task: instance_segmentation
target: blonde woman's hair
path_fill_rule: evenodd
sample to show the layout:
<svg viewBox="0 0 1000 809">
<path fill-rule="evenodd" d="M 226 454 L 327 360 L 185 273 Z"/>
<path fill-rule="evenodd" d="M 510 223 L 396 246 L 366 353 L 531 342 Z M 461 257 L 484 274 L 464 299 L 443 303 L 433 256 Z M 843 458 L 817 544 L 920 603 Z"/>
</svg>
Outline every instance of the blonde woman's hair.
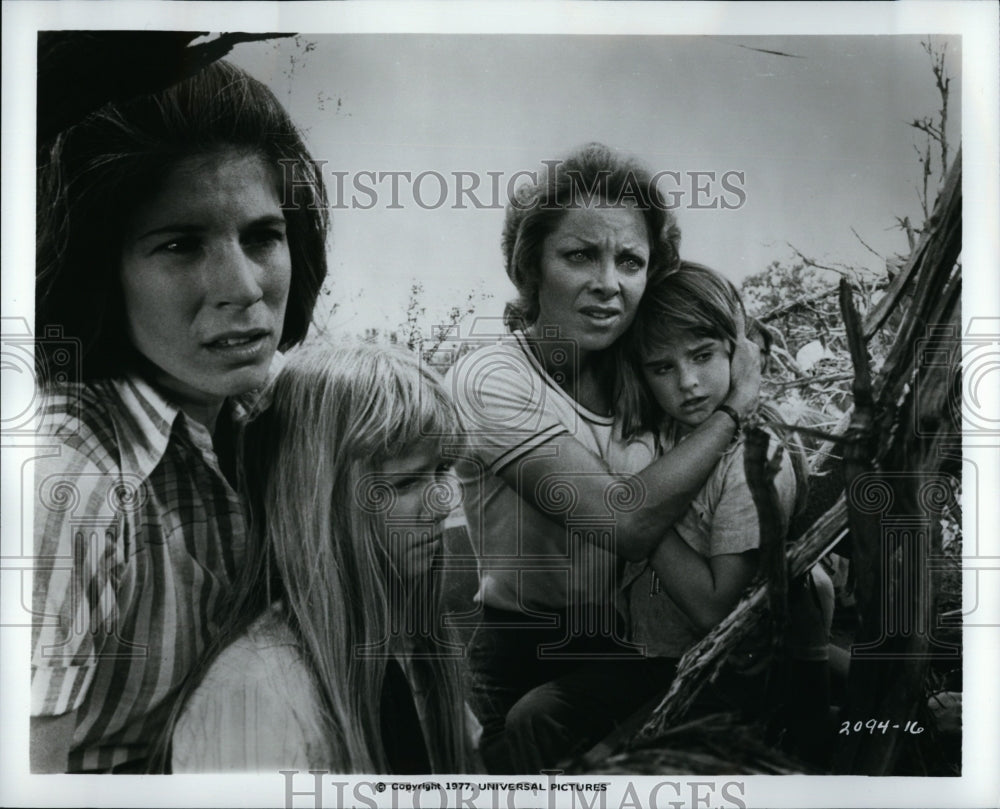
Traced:
<svg viewBox="0 0 1000 809">
<path fill-rule="evenodd" d="M 427 691 L 423 727 L 432 769 L 438 772 L 471 771 L 461 671 L 438 614 L 436 593 L 427 592 L 441 576 L 427 576 L 411 587 L 386 554 L 385 513 L 394 496 L 377 475 L 382 464 L 432 442 L 441 456 L 454 457 L 461 449 L 462 439 L 456 413 L 436 375 L 407 352 L 364 344 L 332 346 L 313 344 L 291 352 L 265 394 L 270 403 L 247 425 L 242 446 L 241 481 L 248 506 L 248 554 L 233 610 L 240 623 L 224 632 L 229 641 L 275 600 L 283 599 L 288 623 L 296 635 L 322 701 L 320 721 L 329 742 L 325 767 L 338 772 L 389 772 L 382 740 L 380 705 L 387 662 L 404 647 L 398 624 L 409 620 L 410 633 L 406 650 Z M 431 484 L 424 497 L 442 496 Z"/>
</svg>

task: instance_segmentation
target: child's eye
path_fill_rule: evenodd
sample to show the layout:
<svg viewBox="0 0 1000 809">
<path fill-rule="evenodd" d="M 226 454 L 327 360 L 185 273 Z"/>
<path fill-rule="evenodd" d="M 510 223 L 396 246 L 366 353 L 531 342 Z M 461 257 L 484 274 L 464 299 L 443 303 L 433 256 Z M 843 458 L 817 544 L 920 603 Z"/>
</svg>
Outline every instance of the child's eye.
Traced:
<svg viewBox="0 0 1000 809">
<path fill-rule="evenodd" d="M 418 485 L 421 481 L 420 477 L 407 475 L 408 476 L 397 477 L 391 481 L 397 492 L 406 492 L 411 490 Z"/>
<path fill-rule="evenodd" d="M 453 473 L 454 463 L 450 461 L 446 461 L 439 464 L 436 468 L 434 473 L 436 478 L 440 478 Z"/>
<path fill-rule="evenodd" d="M 673 366 L 668 364 L 651 367 L 650 372 L 655 376 L 662 376 L 668 374 L 673 368 Z"/>
<path fill-rule="evenodd" d="M 699 352 L 694 358 L 696 362 L 704 363 L 705 362 L 710 361 L 714 353 L 710 351 L 705 351 L 703 352 Z"/>
</svg>

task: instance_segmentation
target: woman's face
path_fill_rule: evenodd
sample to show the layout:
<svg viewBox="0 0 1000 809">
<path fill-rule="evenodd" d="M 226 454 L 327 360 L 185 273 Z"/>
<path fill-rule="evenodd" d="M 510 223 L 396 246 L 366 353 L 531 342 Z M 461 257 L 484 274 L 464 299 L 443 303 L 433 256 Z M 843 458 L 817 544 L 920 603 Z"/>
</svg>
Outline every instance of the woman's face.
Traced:
<svg viewBox="0 0 1000 809">
<path fill-rule="evenodd" d="M 181 159 L 157 193 L 137 208 L 125 235 L 120 261 L 128 335 L 135 348 L 157 368 L 155 381 L 198 418 L 203 411 L 214 417 L 225 398 L 263 385 L 281 335 L 291 276 L 291 261 L 275 172 L 258 156 L 234 151 Z"/>
<path fill-rule="evenodd" d="M 390 559 L 404 581 L 425 575 L 430 571 L 432 560 L 441 547 L 441 523 L 456 504 L 456 481 L 451 469 L 451 462 L 442 460 L 437 442 L 429 440 L 419 444 L 414 450 L 382 463 L 379 475 L 395 492 L 395 501 L 385 521 L 384 534 Z"/>
<path fill-rule="evenodd" d="M 546 237 L 542 244 L 539 293 L 539 315 L 535 327 L 558 327 L 560 338 L 575 340 L 580 354 L 607 349 L 623 334 L 634 318 L 639 301 L 645 289 L 650 255 L 649 238 L 644 218 L 635 207 L 601 207 L 599 203 L 589 207 L 570 209 L 563 215 L 556 229 Z"/>
</svg>

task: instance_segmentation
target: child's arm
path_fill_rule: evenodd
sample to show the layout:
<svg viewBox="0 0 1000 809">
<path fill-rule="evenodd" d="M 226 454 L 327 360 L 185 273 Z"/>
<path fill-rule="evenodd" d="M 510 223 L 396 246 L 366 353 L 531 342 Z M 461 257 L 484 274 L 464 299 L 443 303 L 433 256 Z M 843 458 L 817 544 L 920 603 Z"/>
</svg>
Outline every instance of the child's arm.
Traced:
<svg viewBox="0 0 1000 809">
<path fill-rule="evenodd" d="M 650 557 L 650 562 L 668 594 L 697 627 L 707 632 L 728 615 L 756 574 L 758 565 L 759 523 L 757 512 L 745 479 L 743 451 L 742 446 L 722 462 L 723 466 L 706 486 L 702 503 L 711 526 L 710 556 L 703 556 L 686 543 L 672 527 Z M 778 497 L 782 523 L 786 525 L 795 501 L 796 484 L 794 470 L 786 452 L 781 466 L 773 481 Z"/>
<path fill-rule="evenodd" d="M 649 560 L 654 570 L 671 598 L 699 630 L 706 633 L 727 616 L 755 575 L 758 555 L 756 550 L 705 557 L 696 552 L 673 529 L 669 529 Z"/>
</svg>

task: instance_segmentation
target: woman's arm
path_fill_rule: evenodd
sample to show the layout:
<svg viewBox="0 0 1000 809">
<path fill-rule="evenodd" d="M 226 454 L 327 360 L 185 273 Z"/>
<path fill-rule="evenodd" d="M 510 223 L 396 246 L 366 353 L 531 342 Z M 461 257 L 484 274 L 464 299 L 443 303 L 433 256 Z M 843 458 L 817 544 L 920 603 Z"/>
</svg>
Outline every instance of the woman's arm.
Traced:
<svg viewBox="0 0 1000 809">
<path fill-rule="evenodd" d="M 706 558 L 695 551 L 671 528 L 650 558 L 650 563 L 671 598 L 700 631 L 707 633 L 728 615 L 754 577 L 757 567 L 757 550 L 751 550 L 740 553 L 723 554 Z"/>
<path fill-rule="evenodd" d="M 612 503 L 609 492 L 622 491 L 621 507 L 614 510 L 617 546 L 614 550 L 629 560 L 646 559 L 662 537 L 664 530 L 682 515 L 732 441 L 735 427 L 731 418 L 723 413 L 716 413 L 680 444 L 640 472 L 629 476 L 611 474 L 603 460 L 586 448 L 570 434 L 558 435 L 542 446 L 526 453 L 499 471 L 499 476 L 525 500 L 556 522 L 565 524 L 568 515 L 565 509 L 554 507 L 544 495 L 557 485 L 571 487 L 577 503 L 588 504 Z"/>
<path fill-rule="evenodd" d="M 516 461 L 498 470 L 497 474 L 525 500 L 555 521 L 565 524 L 567 516 L 565 510 L 553 508 L 544 496 L 545 490 L 558 483 L 571 488 L 580 504 L 608 502 L 607 493 L 624 482 L 631 492 L 614 512 L 618 553 L 631 560 L 646 559 L 662 538 L 664 530 L 681 516 L 731 443 L 736 426 L 728 414 L 719 412 L 712 415 L 682 442 L 642 471 L 631 476 L 613 475 L 602 460 L 568 434 L 558 435 L 543 445 L 518 457 Z M 731 391 L 725 402 L 743 417 L 756 405 L 760 381 L 760 356 L 758 347 L 743 337 L 733 352 Z"/>
</svg>

